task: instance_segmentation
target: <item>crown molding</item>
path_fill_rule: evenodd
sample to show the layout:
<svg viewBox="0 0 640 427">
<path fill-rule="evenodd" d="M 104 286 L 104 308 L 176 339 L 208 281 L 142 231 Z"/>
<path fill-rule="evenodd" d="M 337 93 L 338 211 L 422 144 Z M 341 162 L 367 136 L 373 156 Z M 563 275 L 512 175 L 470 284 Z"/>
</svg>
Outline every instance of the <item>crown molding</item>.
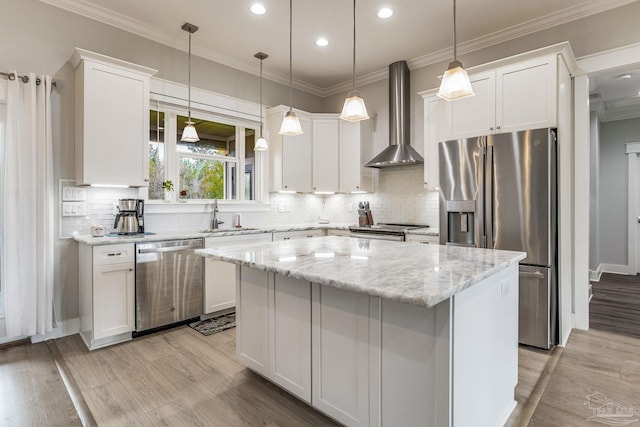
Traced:
<svg viewBox="0 0 640 427">
<path fill-rule="evenodd" d="M 459 54 L 469 53 L 527 35 L 626 5 L 639 0 L 591 0 L 580 5 L 572 7 L 538 18 L 465 42 L 458 44 Z M 42 2 L 112 26 L 182 51 L 187 51 L 183 43 L 177 44 L 174 39 L 156 30 L 152 26 L 84 0 L 39 0 Z M 193 54 L 223 65 L 254 75 L 259 74 L 254 63 L 235 59 L 210 49 L 195 46 L 192 50 Z M 294 78 L 292 84 L 294 88 L 316 96 L 325 97 L 350 90 L 351 81 L 327 87 L 321 87 Z M 411 70 L 446 61 L 452 56 L 449 48 L 412 59 L 407 61 Z M 358 85 L 365 85 L 387 78 L 388 73 L 386 68 L 366 74 L 357 79 Z M 288 86 L 289 75 L 268 71 L 263 73 L 263 78 Z"/>
</svg>

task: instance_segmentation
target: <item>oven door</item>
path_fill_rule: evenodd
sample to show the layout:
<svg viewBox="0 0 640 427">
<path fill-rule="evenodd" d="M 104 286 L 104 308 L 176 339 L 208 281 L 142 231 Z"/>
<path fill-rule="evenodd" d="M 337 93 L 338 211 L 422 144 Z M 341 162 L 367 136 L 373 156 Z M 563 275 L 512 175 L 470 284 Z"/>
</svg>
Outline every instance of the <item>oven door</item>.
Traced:
<svg viewBox="0 0 640 427">
<path fill-rule="evenodd" d="M 377 233 L 365 232 L 357 232 L 351 231 L 350 237 L 364 239 L 380 240 L 397 241 L 404 241 L 404 234 Z"/>
</svg>

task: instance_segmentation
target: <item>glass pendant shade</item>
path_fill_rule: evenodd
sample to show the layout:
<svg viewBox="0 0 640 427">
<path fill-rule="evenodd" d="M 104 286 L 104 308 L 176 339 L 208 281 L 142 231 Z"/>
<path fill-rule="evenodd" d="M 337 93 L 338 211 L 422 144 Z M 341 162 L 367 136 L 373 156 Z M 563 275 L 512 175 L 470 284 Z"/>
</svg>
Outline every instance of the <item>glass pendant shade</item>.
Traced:
<svg viewBox="0 0 640 427">
<path fill-rule="evenodd" d="M 185 127 L 184 127 L 181 139 L 182 142 L 195 142 L 199 141 L 199 138 L 195 127 L 192 122 L 188 121 Z"/>
<path fill-rule="evenodd" d="M 354 122 L 369 119 L 366 107 L 363 99 L 355 92 L 350 92 L 348 98 L 346 98 L 340 117 L 342 119 L 347 121 Z"/>
<path fill-rule="evenodd" d="M 268 149 L 268 144 L 265 138 L 264 137 L 260 137 L 255 141 L 254 151 L 267 151 Z"/>
<path fill-rule="evenodd" d="M 292 111 L 288 111 L 283 119 L 279 134 L 290 136 L 294 136 L 298 135 L 303 134 L 303 130 L 302 130 L 300 122 L 296 114 Z"/>
<path fill-rule="evenodd" d="M 449 101 L 460 99 L 476 95 L 474 91 L 473 91 L 469 77 L 466 71 L 460 62 L 456 60 L 450 63 L 448 68 L 443 76 L 439 90 L 437 95 L 442 98 Z"/>
</svg>

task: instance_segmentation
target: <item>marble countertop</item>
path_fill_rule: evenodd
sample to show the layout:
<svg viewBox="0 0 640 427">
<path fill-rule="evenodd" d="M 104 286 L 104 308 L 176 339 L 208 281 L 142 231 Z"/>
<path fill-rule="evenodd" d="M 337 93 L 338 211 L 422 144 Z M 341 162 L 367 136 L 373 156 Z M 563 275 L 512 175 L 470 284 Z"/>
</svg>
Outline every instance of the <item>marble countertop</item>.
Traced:
<svg viewBox="0 0 640 427">
<path fill-rule="evenodd" d="M 220 229 L 214 232 L 204 231 L 184 231 L 166 232 L 143 235 L 123 236 L 115 236 L 93 237 L 89 235 L 74 235 L 73 239 L 80 243 L 91 245 L 102 245 L 126 243 L 134 243 L 195 238 L 201 238 L 231 236 L 249 234 L 256 234 L 278 232 L 297 231 L 301 231 L 313 229 L 335 229 L 348 230 L 349 226 L 354 224 L 339 223 L 317 224 L 308 223 L 298 224 L 280 225 L 250 228 L 232 229 Z"/>
<path fill-rule="evenodd" d="M 410 229 L 405 232 L 407 234 L 418 235 L 439 236 L 439 229 L 437 228 L 431 227 L 428 227 L 424 228 Z"/>
<path fill-rule="evenodd" d="M 361 239 L 330 236 L 311 239 L 292 240 L 267 243 L 253 243 L 240 248 L 214 248 L 195 250 L 199 255 L 338 288 L 420 306 L 431 307 L 459 292 L 525 258 L 526 253 L 439 245 L 423 245 L 419 243 Z"/>
</svg>

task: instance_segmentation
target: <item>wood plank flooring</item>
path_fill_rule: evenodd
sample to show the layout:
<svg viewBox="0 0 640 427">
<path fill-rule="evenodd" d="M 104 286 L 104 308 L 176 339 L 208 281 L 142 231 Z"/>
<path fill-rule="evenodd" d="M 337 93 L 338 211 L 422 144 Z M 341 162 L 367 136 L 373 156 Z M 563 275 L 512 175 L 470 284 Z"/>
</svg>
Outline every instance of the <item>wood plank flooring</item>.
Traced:
<svg viewBox="0 0 640 427">
<path fill-rule="evenodd" d="M 636 415 L 628 419 L 640 419 L 637 411 L 640 406 L 640 339 L 604 331 L 596 330 L 582 331 L 574 330 L 553 374 L 529 425 L 533 427 L 553 426 L 622 425 L 622 417 L 617 417 L 618 424 L 606 422 L 602 416 L 589 420 L 594 414 L 594 410 L 607 403 L 607 399 L 620 404 L 622 408 L 636 410 Z M 640 425 L 640 420 L 629 425 Z"/>
<path fill-rule="evenodd" d="M 37 343 L 5 348 L 0 351 L 0 426 L 83 426 L 49 351 L 46 343 Z"/>
<path fill-rule="evenodd" d="M 636 275 L 623 275 L 607 273 L 603 273 L 599 282 L 592 282 L 593 297 L 589 307 L 590 321 L 590 328 L 613 332 L 640 338 L 640 277 Z"/>
</svg>

